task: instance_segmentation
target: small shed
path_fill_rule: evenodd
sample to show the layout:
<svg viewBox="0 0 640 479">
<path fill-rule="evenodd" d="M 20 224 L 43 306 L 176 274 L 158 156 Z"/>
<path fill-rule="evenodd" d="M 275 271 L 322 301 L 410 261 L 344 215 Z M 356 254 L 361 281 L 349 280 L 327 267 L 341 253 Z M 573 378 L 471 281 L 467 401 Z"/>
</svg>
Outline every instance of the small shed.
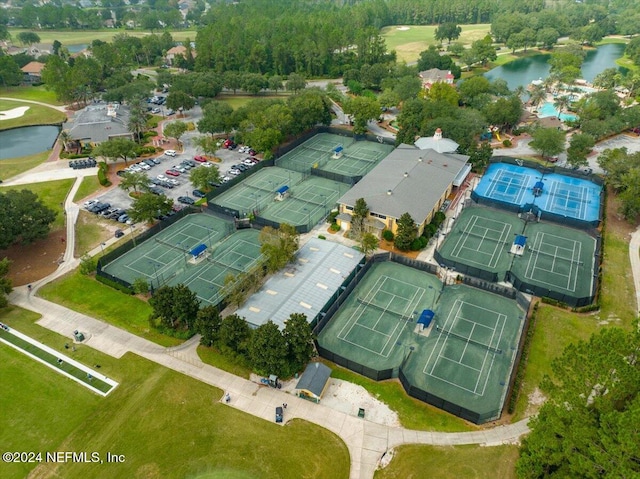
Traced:
<svg viewBox="0 0 640 479">
<path fill-rule="evenodd" d="M 207 246 L 204 244 L 199 244 L 190 251 L 189 253 L 194 259 L 199 257 L 207 250 Z"/>
<path fill-rule="evenodd" d="M 308 364 L 296 386 L 296 394 L 300 397 L 314 402 L 319 403 L 322 396 L 328 384 L 328 380 L 331 374 L 331 369 L 322 363 L 314 362 Z"/>
<path fill-rule="evenodd" d="M 341 158 L 344 152 L 344 149 L 342 145 L 335 147 L 333 151 L 333 159 L 337 159 Z"/>
<path fill-rule="evenodd" d="M 513 254 L 517 255 L 522 256 L 525 250 L 526 243 L 527 237 L 523 235 L 516 235 L 515 239 L 511 248 L 510 253 Z"/>
<path fill-rule="evenodd" d="M 424 309 L 426 310 L 423 310 L 417 322 L 419 326 L 421 331 L 427 328 L 429 328 L 435 315 L 433 311 L 429 309 Z"/>
<path fill-rule="evenodd" d="M 534 185 L 533 189 L 533 193 L 535 197 L 538 197 L 542 195 L 544 187 L 544 183 L 541 181 L 537 181 Z"/>
<path fill-rule="evenodd" d="M 289 186 L 285 185 L 276 190 L 276 198 L 274 198 L 278 201 L 281 201 L 285 199 L 290 193 Z"/>
</svg>

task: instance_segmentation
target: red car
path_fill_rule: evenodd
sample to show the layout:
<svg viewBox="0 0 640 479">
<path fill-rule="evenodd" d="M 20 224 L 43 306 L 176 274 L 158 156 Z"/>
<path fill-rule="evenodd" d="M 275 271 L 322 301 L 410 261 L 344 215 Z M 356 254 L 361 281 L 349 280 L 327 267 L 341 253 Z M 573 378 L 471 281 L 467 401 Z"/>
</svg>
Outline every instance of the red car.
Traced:
<svg viewBox="0 0 640 479">
<path fill-rule="evenodd" d="M 170 169 L 166 171 L 165 174 L 176 177 L 179 176 L 180 176 L 180 172 L 177 172 L 179 171 L 172 169 Z"/>
<path fill-rule="evenodd" d="M 196 161 L 203 163 L 208 161 L 206 157 L 204 156 L 198 155 L 193 157 L 193 159 Z"/>
<path fill-rule="evenodd" d="M 229 148 L 229 147 L 233 142 L 232 140 L 228 139 L 224 141 L 223 146 L 225 148 Z"/>
</svg>

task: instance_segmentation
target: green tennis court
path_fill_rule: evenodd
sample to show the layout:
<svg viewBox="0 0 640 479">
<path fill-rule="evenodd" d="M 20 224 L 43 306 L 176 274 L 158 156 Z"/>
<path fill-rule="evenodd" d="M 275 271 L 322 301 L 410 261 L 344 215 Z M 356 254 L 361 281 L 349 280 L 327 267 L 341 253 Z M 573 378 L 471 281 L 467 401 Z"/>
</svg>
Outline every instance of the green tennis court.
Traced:
<svg viewBox="0 0 640 479">
<path fill-rule="evenodd" d="M 524 313 L 513 300 L 464 285 L 446 286 L 435 310 L 434 322 L 428 335 L 419 337 L 419 345 L 403 367 L 403 373 L 412 385 L 442 400 L 442 408 L 449 404 L 472 411 L 482 417 L 498 414 L 502 408 L 524 323 Z"/>
<path fill-rule="evenodd" d="M 212 202 L 223 207 L 237 210 L 242 217 L 255 212 L 259 213 L 275 201 L 276 191 L 281 187 L 285 185 L 291 187 L 298 184 L 303 181 L 305 175 L 298 172 L 277 167 L 270 167 L 261 169 L 243 181 L 213 199 Z"/>
<path fill-rule="evenodd" d="M 187 216 L 139 244 L 134 248 L 103 267 L 103 271 L 132 284 L 136 279 L 143 278 L 154 288 L 164 285 L 184 284 L 194 291 L 202 301 L 217 304 L 219 290 L 224 284 L 224 278 L 229 274 L 237 275 L 254 267 L 260 259 L 259 231 L 255 230 L 236 231 L 232 223 L 208 214 L 193 214 Z M 193 248 L 202 244 L 207 245 L 207 250 L 203 261 L 196 263 L 192 262 L 189 253 Z"/>
<path fill-rule="evenodd" d="M 423 310 L 433 308 L 442 284 L 435 276 L 409 267 L 390 262 L 374 264 L 320 334 L 318 340 L 320 346 L 348 359 L 377 370 L 397 367 L 413 340 L 413 331 L 417 318 Z"/>
<path fill-rule="evenodd" d="M 527 283 L 564 294 L 576 297 L 588 297 L 591 293 L 596 273 L 596 261 L 595 257 L 596 239 L 582 231 L 570 228 L 542 223 L 532 223 L 527 225 L 526 232 L 527 239 L 524 253 L 521 257 L 516 256 L 512 269 L 513 274 Z"/>
<path fill-rule="evenodd" d="M 455 221 L 451 230 L 448 234 L 439 250 L 441 256 L 454 262 L 464 264 L 493 272 L 505 272 L 510 268 L 511 258 L 508 253 L 516 235 L 522 233 L 524 226 L 524 221 L 519 219 L 515 214 L 481 207 L 469 207 L 464 209 Z"/>
<path fill-rule="evenodd" d="M 394 147 L 390 145 L 365 141 L 359 141 L 352 144 L 344 150 L 343 155 L 337 159 L 332 159 L 321 169 L 351 177 L 356 176 L 363 176 L 372 170 L 379 162 L 393 151 Z"/>
<path fill-rule="evenodd" d="M 342 195 L 348 191 L 350 185 L 320 177 L 310 176 L 304 181 L 292 187 L 289 192 L 289 196 L 285 197 L 283 201 L 274 201 L 264 207 L 260 211 L 260 216 L 269 220 L 294 225 L 312 225 L 324 218 Z"/>
</svg>

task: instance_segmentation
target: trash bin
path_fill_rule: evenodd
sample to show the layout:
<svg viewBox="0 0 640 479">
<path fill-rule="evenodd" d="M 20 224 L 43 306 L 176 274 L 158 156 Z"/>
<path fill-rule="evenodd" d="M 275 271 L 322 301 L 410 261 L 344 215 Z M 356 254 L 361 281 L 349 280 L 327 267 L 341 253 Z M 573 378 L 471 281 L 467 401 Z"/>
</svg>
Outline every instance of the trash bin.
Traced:
<svg viewBox="0 0 640 479">
<path fill-rule="evenodd" d="M 363 408 L 359 408 L 358 413 L 358 417 L 360 418 L 364 418 L 365 416 L 365 409 Z"/>
</svg>

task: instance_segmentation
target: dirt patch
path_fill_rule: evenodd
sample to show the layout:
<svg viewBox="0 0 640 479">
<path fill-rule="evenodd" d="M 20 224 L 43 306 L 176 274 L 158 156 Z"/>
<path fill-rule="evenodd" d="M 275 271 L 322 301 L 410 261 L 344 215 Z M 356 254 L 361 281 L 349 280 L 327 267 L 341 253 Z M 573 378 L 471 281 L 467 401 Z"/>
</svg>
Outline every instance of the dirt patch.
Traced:
<svg viewBox="0 0 640 479">
<path fill-rule="evenodd" d="M 12 280 L 14 287 L 32 283 L 54 272 L 58 266 L 63 257 L 66 246 L 66 231 L 63 229 L 51 232 L 47 237 L 29 245 L 14 245 L 5 250 L 0 250 L 0 258 L 8 257 L 13 263 L 10 265 L 8 277 Z"/>
<path fill-rule="evenodd" d="M 537 413 L 542 405 L 546 401 L 546 397 L 537 386 L 528 396 L 528 403 L 527 408 L 525 412 L 525 416 L 528 417 L 533 415 Z"/>
<path fill-rule="evenodd" d="M 606 227 L 613 233 L 621 238 L 629 239 L 631 235 L 636 228 L 636 226 L 628 223 L 620 213 L 620 201 L 610 188 L 609 188 L 607 192 L 606 217 Z"/>
<path fill-rule="evenodd" d="M 381 249 L 387 251 L 413 259 L 417 258 L 421 251 L 412 251 L 404 252 L 400 251 L 395 247 L 393 242 L 391 242 L 384 240 L 380 240 L 379 247 Z"/>
</svg>

